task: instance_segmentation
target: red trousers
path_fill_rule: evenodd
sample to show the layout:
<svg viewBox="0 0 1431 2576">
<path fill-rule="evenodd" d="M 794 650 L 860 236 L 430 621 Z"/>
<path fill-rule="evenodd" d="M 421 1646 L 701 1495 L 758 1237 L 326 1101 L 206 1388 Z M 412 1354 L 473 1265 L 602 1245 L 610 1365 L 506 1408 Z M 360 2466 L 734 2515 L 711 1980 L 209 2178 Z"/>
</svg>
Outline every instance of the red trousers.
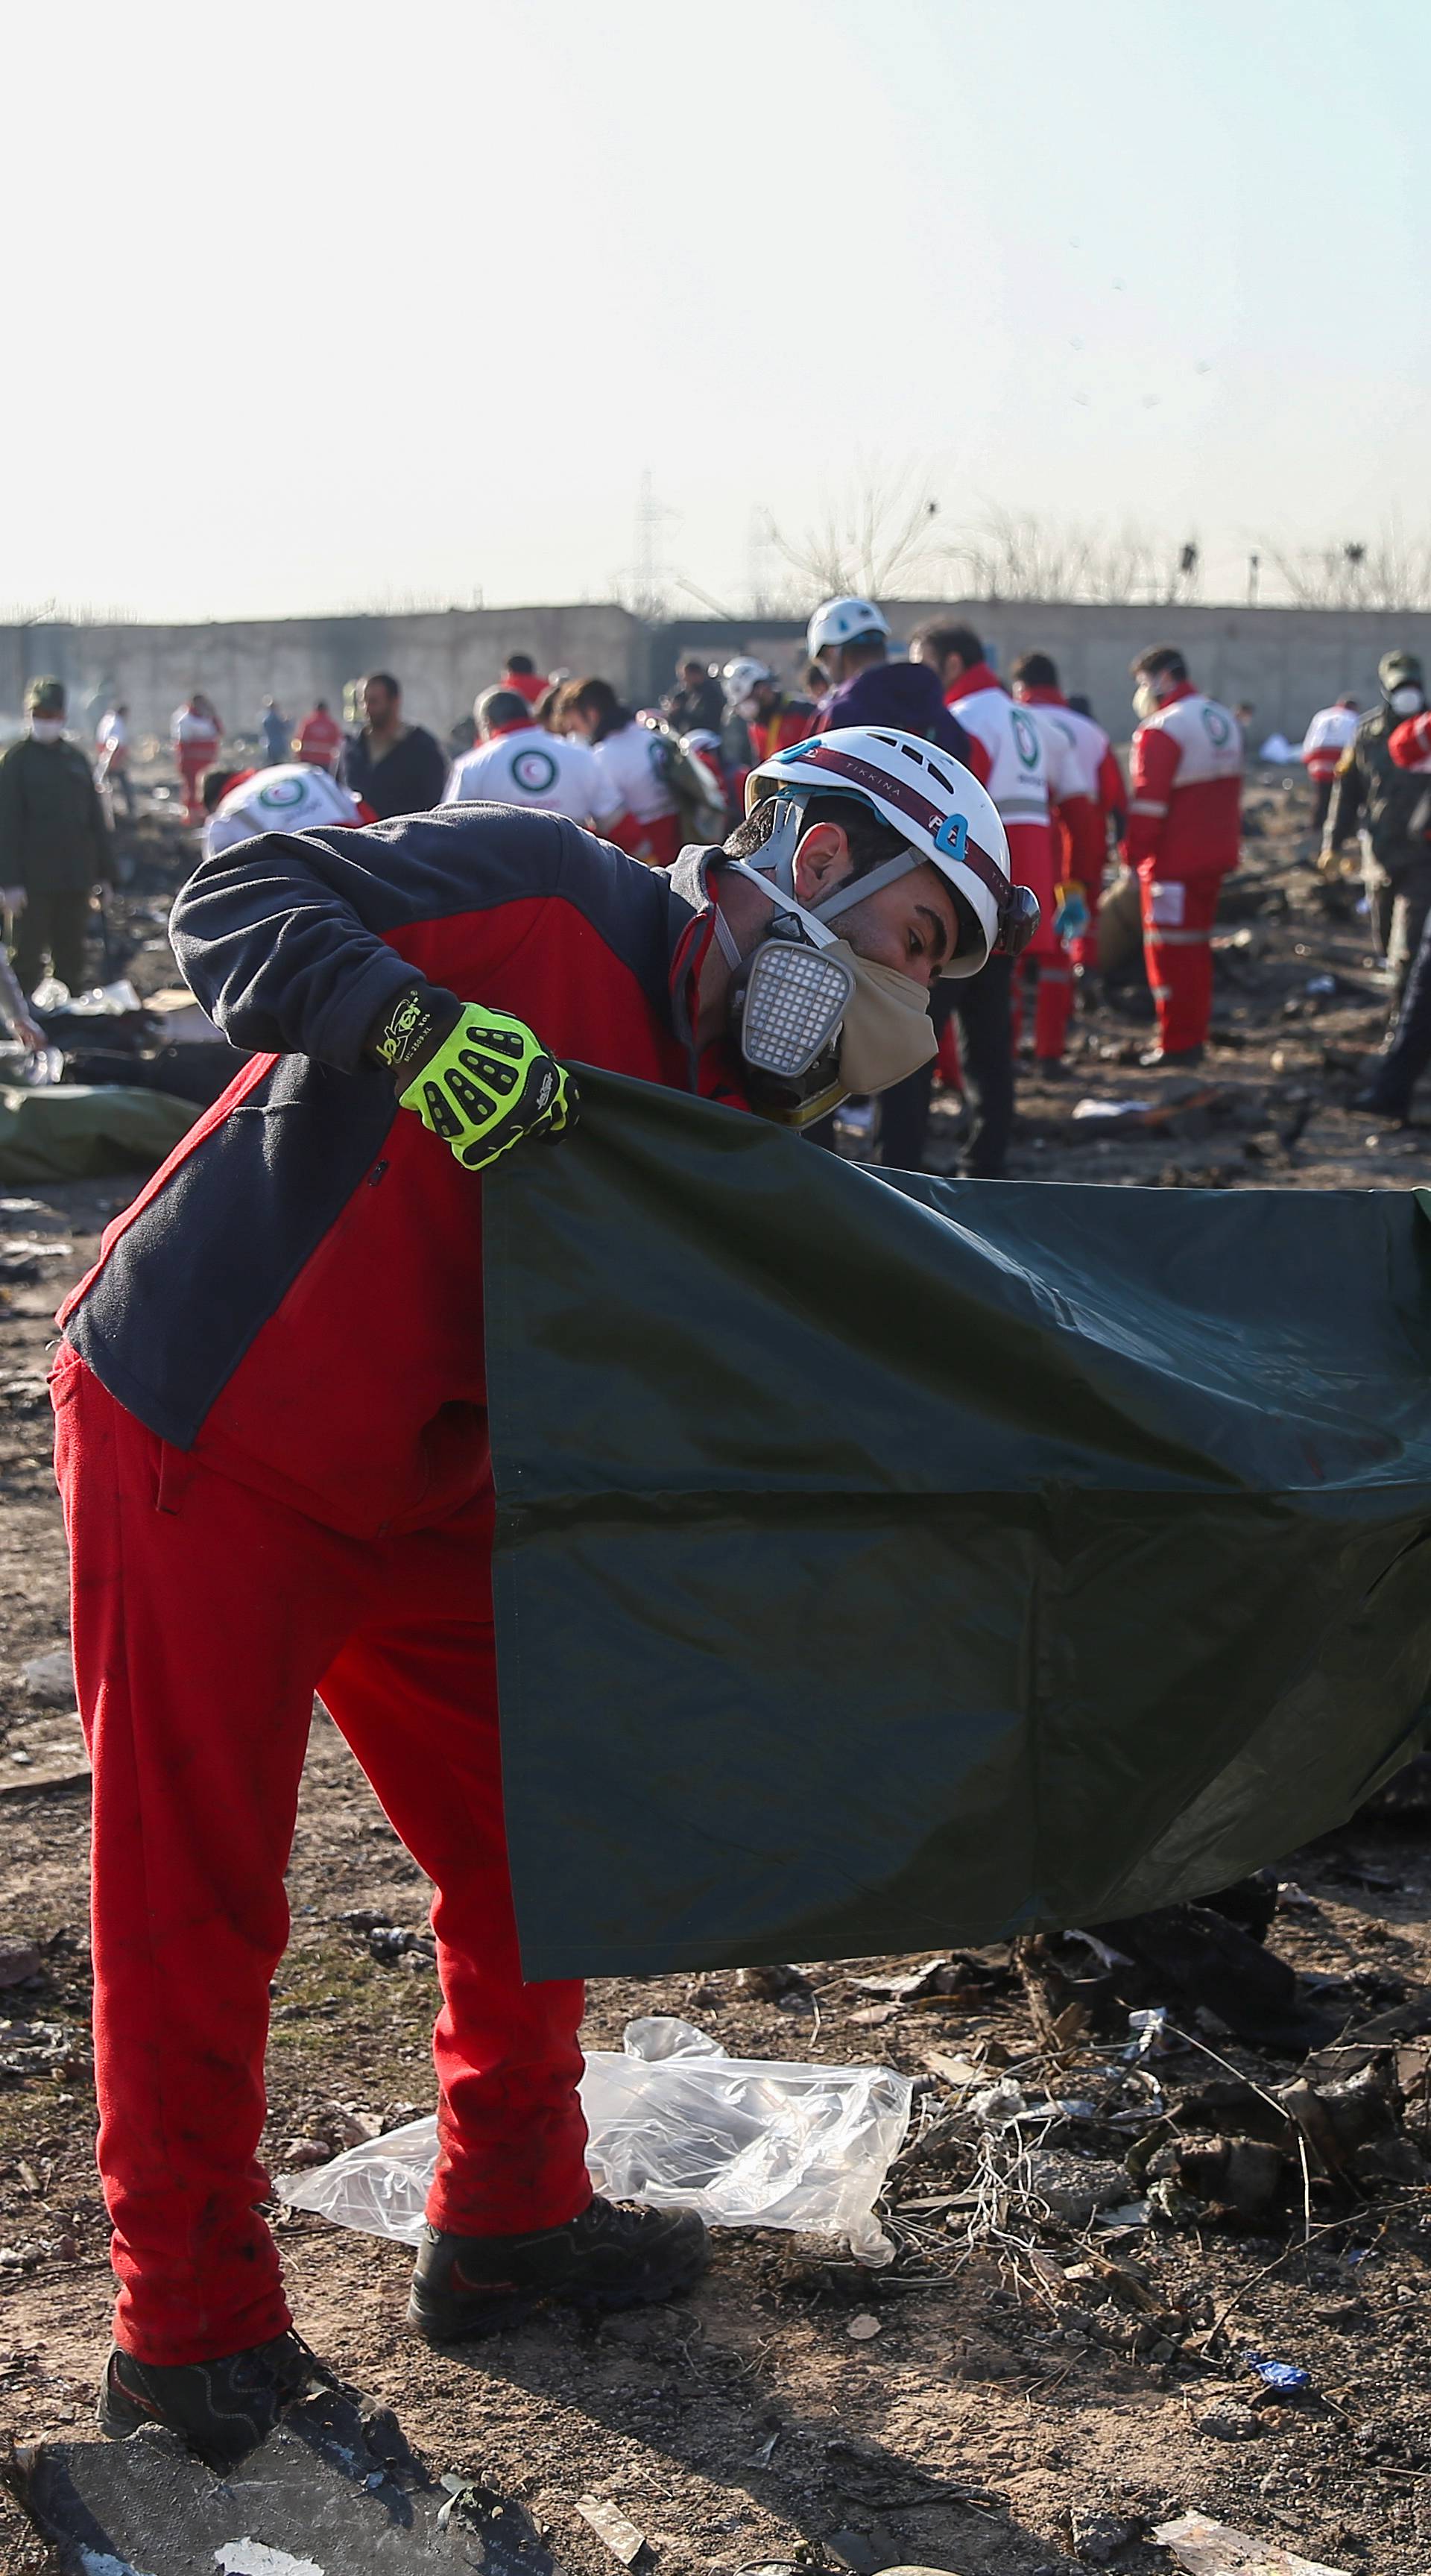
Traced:
<svg viewBox="0 0 1431 2576">
<path fill-rule="evenodd" d="M 1213 994 L 1212 937 L 1222 880 L 1221 873 L 1207 873 L 1187 880 L 1153 876 L 1154 861 L 1144 861 L 1139 869 L 1146 974 L 1156 1007 L 1159 1043 L 1165 1052 L 1176 1052 L 1202 1045 L 1207 1037 Z"/>
<path fill-rule="evenodd" d="M 290 1929 L 284 1882 L 315 1689 L 341 1729 L 402 1840 L 437 1886 L 432 1912 L 444 2006 L 435 2031 L 441 2155 L 427 2213 L 433 2224 L 465 2234 L 499 2234 L 566 2223 L 590 2200 L 579 2099 L 581 1985 L 521 1982 L 503 1825 L 490 1586 L 491 1489 L 435 1525 L 357 1541 L 208 1469 L 145 1429 L 63 1345 L 56 1368 L 57 1469 L 71 1545 L 75 1677 L 94 1771 L 93 1932 L 99 2161 L 113 2232 L 118 2341 L 154 2365 L 217 2358 L 283 2332 L 289 2321 L 273 2239 L 254 2209 L 269 2187 L 258 2157 L 269 1988 Z"/>
<path fill-rule="evenodd" d="M 192 823 L 204 821 L 204 811 L 200 789 L 203 776 L 214 763 L 218 750 L 217 742 L 198 745 L 180 744 L 177 751 L 177 762 L 184 791 L 186 820 Z"/>
</svg>

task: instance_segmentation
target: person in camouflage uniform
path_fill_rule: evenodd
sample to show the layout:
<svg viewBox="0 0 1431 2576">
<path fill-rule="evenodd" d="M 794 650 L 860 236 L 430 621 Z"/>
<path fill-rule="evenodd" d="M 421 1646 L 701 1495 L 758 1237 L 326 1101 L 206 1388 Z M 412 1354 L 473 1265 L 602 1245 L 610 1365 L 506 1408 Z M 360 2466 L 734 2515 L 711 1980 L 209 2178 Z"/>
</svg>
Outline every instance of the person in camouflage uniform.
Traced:
<svg viewBox="0 0 1431 2576">
<path fill-rule="evenodd" d="M 1338 769 L 1323 845 L 1325 861 L 1359 824 L 1364 878 L 1377 950 L 1393 970 L 1398 1006 L 1431 904 L 1431 798 L 1426 779 L 1397 766 L 1390 753 L 1392 731 L 1427 705 L 1422 667 L 1417 655 L 1401 650 L 1385 653 L 1377 667 L 1382 702 L 1363 717 Z"/>
<path fill-rule="evenodd" d="M 27 696 L 28 730 L 0 759 L 0 902 L 14 929 L 14 965 L 21 988 L 27 995 L 40 983 L 47 955 L 53 972 L 77 994 L 85 981 L 85 938 L 94 887 L 115 879 L 109 828 L 85 753 L 64 735 L 66 696 L 62 682 L 48 677 L 32 683 Z"/>
</svg>

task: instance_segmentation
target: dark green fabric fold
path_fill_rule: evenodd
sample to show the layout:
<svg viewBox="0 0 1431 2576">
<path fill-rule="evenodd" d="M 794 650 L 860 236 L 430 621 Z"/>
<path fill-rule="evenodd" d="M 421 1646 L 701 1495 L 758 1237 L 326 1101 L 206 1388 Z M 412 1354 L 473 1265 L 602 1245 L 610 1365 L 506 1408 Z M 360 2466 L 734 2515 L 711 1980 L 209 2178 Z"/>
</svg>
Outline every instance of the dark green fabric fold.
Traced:
<svg viewBox="0 0 1431 2576">
<path fill-rule="evenodd" d="M 488 1367 L 498 1519 L 496 1593 L 505 1795 L 525 1972 L 533 1978 L 863 1954 L 1101 1920 L 1209 1890 L 1337 1823 L 1421 1741 L 1431 1659 L 1431 1236 L 1409 1192 L 1197 1192 L 964 1182 L 862 1172 L 754 1119 L 616 1077 L 586 1071 L 581 1127 L 560 1147 L 519 1152 L 485 1184 Z"/>
</svg>

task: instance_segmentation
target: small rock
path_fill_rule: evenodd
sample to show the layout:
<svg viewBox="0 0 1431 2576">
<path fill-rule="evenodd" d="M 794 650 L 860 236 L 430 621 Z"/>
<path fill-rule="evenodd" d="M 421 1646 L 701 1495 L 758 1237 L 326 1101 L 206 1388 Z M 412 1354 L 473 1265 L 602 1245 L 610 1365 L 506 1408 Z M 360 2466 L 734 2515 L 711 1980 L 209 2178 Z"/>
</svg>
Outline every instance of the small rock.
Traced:
<svg viewBox="0 0 1431 2576">
<path fill-rule="evenodd" d="M 296 2138 L 288 2142 L 282 2151 L 282 2159 L 286 2170 L 300 2171 L 324 2165 L 333 2160 L 334 2149 L 330 2143 L 312 2138 Z"/>
<path fill-rule="evenodd" d="M 77 1698 L 70 1647 L 66 1644 L 33 1658 L 22 1667 L 21 1679 L 25 1693 L 42 1705 L 68 1709 L 75 1706 Z"/>
<path fill-rule="evenodd" d="M 12 1987 L 31 1981 L 42 1972 L 42 1960 L 39 1948 L 31 1944 L 0 1946 L 0 1987 Z"/>
<path fill-rule="evenodd" d="M 847 2337 L 859 2341 L 870 2341 L 882 2332 L 881 2320 L 867 2311 L 851 2317 L 846 2328 Z"/>
<path fill-rule="evenodd" d="M 1071 2514 L 1071 2530 L 1074 2550 L 1079 2560 L 1088 2565 L 1106 2566 L 1116 2552 L 1138 2537 L 1138 2524 L 1104 2511 L 1083 2512 L 1075 2507 Z"/>
<path fill-rule="evenodd" d="M 332 2108 L 330 2121 L 331 2131 L 343 2149 L 347 2149 L 369 2142 L 383 2133 L 383 2121 L 380 2114 L 335 2104 Z"/>
<path fill-rule="evenodd" d="M 792 1966 L 767 1963 L 743 1968 L 737 1974 L 737 1988 L 746 1997 L 757 2000 L 777 2001 L 789 1994 L 805 1994 L 810 1991 L 809 1982 L 800 1971 Z"/>
<path fill-rule="evenodd" d="M 1205 2437 L 1231 2442 L 1257 2438 L 1263 2429 L 1260 2420 L 1249 2406 L 1237 2401 L 1229 2401 L 1209 2409 L 1202 2415 L 1194 2419 L 1194 2430 Z"/>
<path fill-rule="evenodd" d="M 1125 2202 L 1129 2191 L 1127 2169 L 1109 2159 L 1089 2158 L 1048 2149 L 1032 2153 L 1029 2159 L 1028 2188 L 1054 2213 L 1076 2228 L 1086 2227 L 1097 2213 Z"/>
</svg>

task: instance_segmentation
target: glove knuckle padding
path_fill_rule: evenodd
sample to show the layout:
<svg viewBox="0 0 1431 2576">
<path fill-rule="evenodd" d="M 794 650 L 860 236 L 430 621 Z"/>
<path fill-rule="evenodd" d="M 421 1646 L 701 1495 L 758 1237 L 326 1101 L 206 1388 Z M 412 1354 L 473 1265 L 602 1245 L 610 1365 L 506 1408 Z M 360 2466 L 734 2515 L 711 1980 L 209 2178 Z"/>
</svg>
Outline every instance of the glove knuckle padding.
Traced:
<svg viewBox="0 0 1431 2576">
<path fill-rule="evenodd" d="M 431 1131 L 439 1135 L 466 1169 L 482 1169 L 528 1134 L 556 1135 L 569 1123 L 570 1090 L 565 1072 L 521 1021 L 501 1014 L 468 1010 L 400 1099 Z"/>
</svg>

